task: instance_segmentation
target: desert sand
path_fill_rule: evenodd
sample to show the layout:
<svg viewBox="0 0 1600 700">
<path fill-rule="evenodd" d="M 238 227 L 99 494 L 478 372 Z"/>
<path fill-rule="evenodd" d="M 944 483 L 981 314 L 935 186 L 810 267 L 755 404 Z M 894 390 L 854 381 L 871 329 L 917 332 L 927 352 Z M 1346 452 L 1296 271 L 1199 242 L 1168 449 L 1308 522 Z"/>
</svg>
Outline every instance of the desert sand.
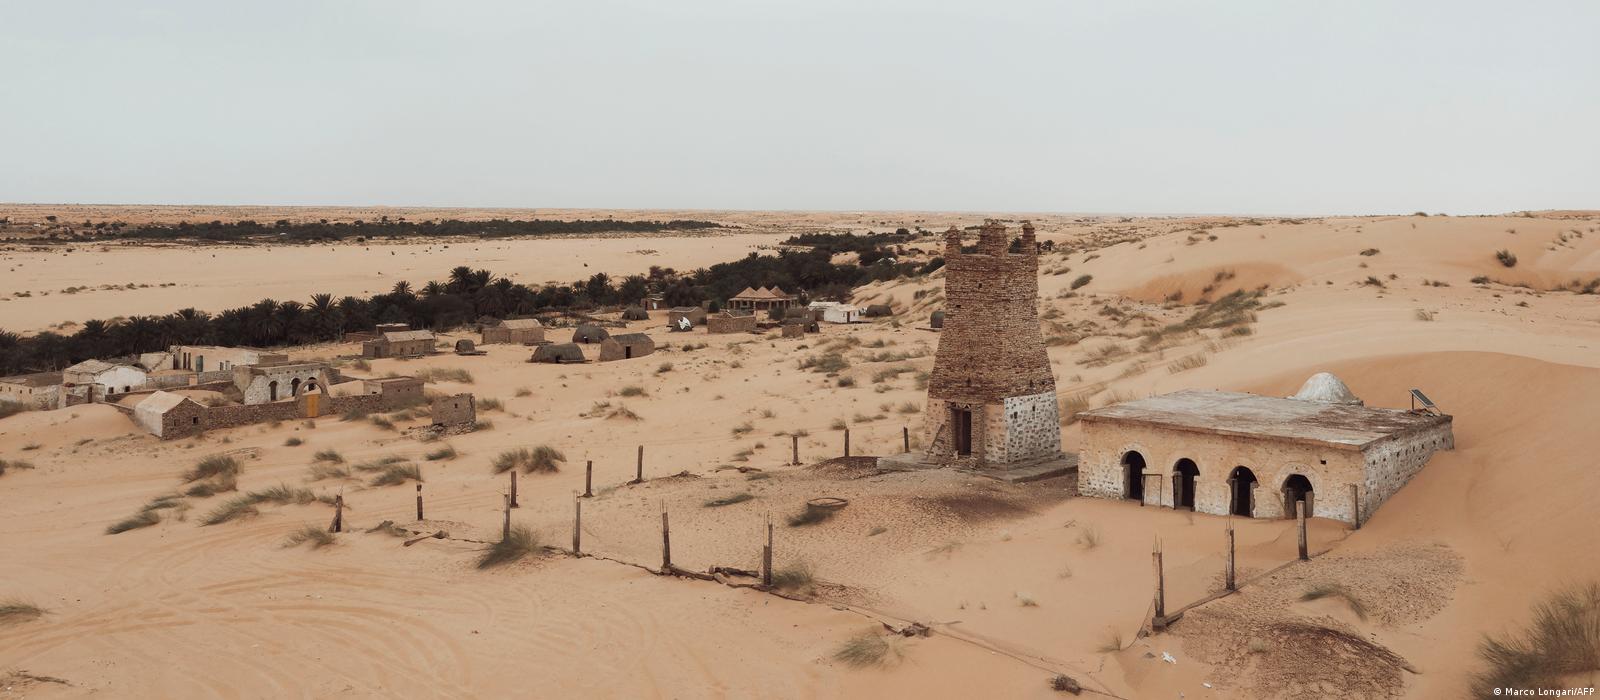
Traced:
<svg viewBox="0 0 1600 700">
<path fill-rule="evenodd" d="M 1040 308 L 1050 349 L 1061 399 L 1089 406 L 1190 387 L 1290 395 L 1310 373 L 1333 371 L 1371 406 L 1405 407 L 1415 386 L 1455 417 L 1456 450 L 1441 453 L 1359 530 L 1313 517 L 1310 562 L 1296 564 L 1293 521 L 1237 520 L 1242 592 L 1195 606 L 1167 632 L 1139 637 L 1151 609 L 1153 541 L 1164 544 L 1169 611 L 1206 599 L 1221 588 L 1224 518 L 1069 496 L 1071 477 L 1014 486 L 948 470 L 880 473 L 868 460 L 840 460 L 845 423 L 855 456 L 899 453 L 904 426 L 916 434 L 925 393 L 917 386 L 940 336 L 922 327 L 939 302 L 941 274 L 859 288 L 858 303 L 895 301 L 899 316 L 798 338 L 667 333 L 662 315 L 631 325 L 666 346 L 644 359 L 565 366 L 528 364 L 524 347 L 486 346 L 487 356 L 372 361 L 371 375 L 433 367 L 469 370 L 472 383 L 438 382 L 429 389 L 500 400 L 485 429 L 446 439 L 456 457 L 426 460 L 438 448 L 362 419 L 257 425 L 161 443 L 106 405 L 31 412 L 0 420 L 0 456 L 36 466 L 0 476 L 0 550 L 7 553 L 0 598 L 32 601 L 48 613 L 0 628 L 0 674 L 17 670 L 0 696 L 223 697 L 1058 697 L 1047 683 L 1058 673 L 1077 679 L 1089 697 L 1465 697 L 1480 636 L 1523 625 L 1531 605 L 1560 585 L 1600 578 L 1594 454 L 1600 453 L 1600 297 L 1554 289 L 1600 277 L 1600 215 L 1570 212 L 1528 217 L 1360 217 L 1305 220 L 1033 216 L 1043 238 L 1078 250 L 1043 256 Z M 65 321 L 384 289 L 400 278 L 419 284 L 463 263 L 532 282 L 707 265 L 776 244 L 782 232 L 975 224 L 982 214 L 685 212 L 750 227 L 727 235 L 240 248 L 104 246 L 5 251 L 0 327 L 33 331 Z M 264 506 L 255 517 L 208 527 L 197 521 L 231 494 L 189 499 L 154 526 L 106 536 L 104 528 L 182 486 L 181 474 L 204 456 L 227 453 L 242 460 L 241 492 L 286 484 L 346 495 L 349 530 L 328 547 L 282 546 L 290 532 L 331 519 L 327 504 Z M 507 478 L 490 467 L 502 450 L 546 444 L 566 453 L 559 473 L 522 475 L 514 523 L 531 527 L 545 544 L 567 549 L 586 462 L 593 461 L 596 496 L 583 504 L 583 558 L 551 554 L 479 571 L 476 556 L 499 535 Z M 778 568 L 807 565 L 817 582 L 786 597 L 689 578 L 659 576 L 662 510 L 671 515 L 673 564 L 684 569 L 756 568 L 771 516 Z M 1264 286 L 1268 301 L 1249 335 L 1180 337 L 1141 351 L 1140 328 L 1185 318 L 1198 298 Z M 413 487 L 308 477 L 319 450 L 337 450 L 348 465 L 395 455 L 416 461 L 424 474 L 427 520 L 416 522 Z M 918 622 L 932 634 L 894 639 L 887 664 L 855 669 L 833 655 L 853 635 Z M 1364 619 L 1330 600 L 1300 602 L 1299 593 L 1316 582 L 1341 582 L 1367 605 Z M 797 366 L 826 345 L 847 353 L 853 386 Z M 822 495 L 850 500 L 834 519 L 802 528 L 783 520 Z M 160 281 L 177 287 L 41 296 L 38 290 Z M 371 528 L 386 520 L 412 531 L 450 533 L 411 545 Z M 292 348 L 295 358 L 334 358 L 360 351 L 350 344 Z M 705 502 L 746 492 L 752 499 L 716 508 Z M 629 485 L 642 444 L 646 482 Z M 790 435 L 798 434 L 802 465 L 790 465 Z M 1518 254 L 1514 269 L 1495 261 L 1499 248 Z M 1183 370 L 1172 361 L 1197 354 L 1205 364 Z M 1067 427 L 1063 449 L 1076 450 L 1077 428 Z"/>
</svg>

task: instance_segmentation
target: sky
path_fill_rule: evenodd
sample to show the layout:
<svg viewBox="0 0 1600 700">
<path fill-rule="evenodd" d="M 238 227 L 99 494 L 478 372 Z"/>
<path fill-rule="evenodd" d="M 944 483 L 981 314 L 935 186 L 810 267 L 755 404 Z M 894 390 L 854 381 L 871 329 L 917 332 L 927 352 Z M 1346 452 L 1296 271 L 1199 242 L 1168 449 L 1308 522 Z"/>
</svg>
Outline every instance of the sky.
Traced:
<svg viewBox="0 0 1600 700">
<path fill-rule="evenodd" d="M 861 210 L 1270 214 L 1487 213 L 1556 208 L 1600 208 L 1600 10 L 1596 0 L 1356 0 L 978 1 L 902 0 L 564 0 L 276 0 L 272 2 L 0 1 L 0 202 Z"/>
</svg>

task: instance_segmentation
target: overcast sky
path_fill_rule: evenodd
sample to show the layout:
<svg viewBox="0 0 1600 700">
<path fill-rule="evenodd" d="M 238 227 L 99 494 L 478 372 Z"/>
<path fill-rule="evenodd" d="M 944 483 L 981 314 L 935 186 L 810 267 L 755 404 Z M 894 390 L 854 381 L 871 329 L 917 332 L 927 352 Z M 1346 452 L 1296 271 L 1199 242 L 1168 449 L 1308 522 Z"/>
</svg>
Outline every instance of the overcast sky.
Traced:
<svg viewBox="0 0 1600 700">
<path fill-rule="evenodd" d="M 74 2 L 0 3 L 0 202 L 394 205 L 641 208 L 896 209 L 1162 213 L 1479 213 L 1544 208 L 1600 208 L 1600 3 L 1595 0 L 1085 1 L 656 0 L 472 1 Z"/>
</svg>

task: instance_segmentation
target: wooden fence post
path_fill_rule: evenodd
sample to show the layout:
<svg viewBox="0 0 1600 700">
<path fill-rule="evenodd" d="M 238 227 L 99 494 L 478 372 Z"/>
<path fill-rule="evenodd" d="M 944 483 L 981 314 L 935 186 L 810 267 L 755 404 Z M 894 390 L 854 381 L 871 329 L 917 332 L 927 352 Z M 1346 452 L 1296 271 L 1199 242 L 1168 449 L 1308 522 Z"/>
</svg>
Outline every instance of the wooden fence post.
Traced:
<svg viewBox="0 0 1600 700">
<path fill-rule="evenodd" d="M 329 529 L 330 532 L 337 533 L 342 532 L 342 514 L 344 503 L 342 492 L 336 495 L 334 504 L 335 508 L 335 515 Z"/>
<path fill-rule="evenodd" d="M 1227 524 L 1227 557 L 1225 573 L 1225 584 L 1226 590 L 1231 592 L 1236 590 L 1235 545 L 1235 534 L 1230 517 Z"/>
<path fill-rule="evenodd" d="M 772 585 L 773 537 L 773 526 L 770 513 L 768 513 L 766 525 L 767 533 L 767 541 L 763 550 L 762 567 L 762 585 L 769 587 Z"/>
<path fill-rule="evenodd" d="M 643 483 L 644 445 L 638 446 L 637 455 L 636 478 L 635 483 Z"/>
<path fill-rule="evenodd" d="M 511 503 L 509 495 L 503 495 L 504 508 L 504 512 L 502 532 L 502 540 L 509 540 L 511 529 L 511 520 L 510 515 Z"/>
<path fill-rule="evenodd" d="M 1355 484 L 1350 484 L 1350 491 L 1352 503 L 1353 529 L 1359 530 L 1361 526 L 1361 506 L 1359 498 L 1359 487 Z"/>
<path fill-rule="evenodd" d="M 572 547 L 574 555 L 581 555 L 581 506 L 582 500 L 575 491 L 574 494 L 575 516 L 572 543 Z"/>
<path fill-rule="evenodd" d="M 418 483 L 416 486 L 416 516 L 418 521 L 424 520 L 424 512 L 422 490 L 422 484 Z"/>
<path fill-rule="evenodd" d="M 850 431 L 848 427 L 846 427 L 843 432 L 844 446 L 844 457 L 850 457 Z"/>
<path fill-rule="evenodd" d="M 903 426 L 903 450 L 906 454 L 911 452 L 909 436 L 909 426 Z"/>
<path fill-rule="evenodd" d="M 592 460 L 588 460 L 586 464 L 585 490 L 583 496 L 584 498 L 593 497 L 592 488 L 592 478 L 593 464 Z"/>
<path fill-rule="evenodd" d="M 1307 532 L 1305 505 L 1304 501 L 1295 501 L 1296 514 L 1298 530 L 1298 549 L 1299 559 L 1303 561 L 1309 561 L 1308 551 Z"/>
<path fill-rule="evenodd" d="M 1164 582 L 1163 559 L 1159 538 L 1154 543 L 1152 554 L 1155 577 L 1154 605 L 1155 609 L 1153 623 L 1153 629 L 1162 629 L 1166 626 L 1164 598 Z"/>
<path fill-rule="evenodd" d="M 509 470 L 510 476 L 509 508 L 519 508 L 517 496 L 518 482 L 518 474 L 515 468 Z"/>
<path fill-rule="evenodd" d="M 670 529 L 668 515 L 667 511 L 663 508 L 662 518 L 663 552 L 662 550 L 663 561 L 661 573 L 666 574 L 672 571 L 670 541 Z"/>
<path fill-rule="evenodd" d="M 798 446 L 799 447 L 799 435 L 792 435 L 792 465 L 800 465 Z"/>
</svg>

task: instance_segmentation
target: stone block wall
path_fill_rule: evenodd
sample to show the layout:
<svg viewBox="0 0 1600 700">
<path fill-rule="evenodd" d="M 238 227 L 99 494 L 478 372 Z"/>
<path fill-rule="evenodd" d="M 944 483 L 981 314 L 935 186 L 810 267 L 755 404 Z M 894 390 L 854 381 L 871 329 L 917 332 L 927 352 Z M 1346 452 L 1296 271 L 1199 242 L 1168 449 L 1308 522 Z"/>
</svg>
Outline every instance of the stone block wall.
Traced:
<svg viewBox="0 0 1600 700">
<path fill-rule="evenodd" d="M 1126 424 L 1107 420 L 1084 420 L 1082 430 L 1083 441 L 1079 455 L 1079 493 L 1086 496 L 1121 500 L 1126 496 L 1123 456 L 1130 451 L 1139 453 L 1145 460 L 1147 474 L 1157 474 L 1162 478 L 1145 480 L 1146 503 L 1168 507 L 1174 506 L 1172 475 L 1179 459 L 1194 460 L 1200 472 L 1195 483 L 1195 511 L 1226 516 L 1232 499 L 1227 480 L 1237 466 L 1248 467 L 1256 478 L 1254 518 L 1285 517 L 1282 487 L 1291 474 L 1302 474 L 1313 486 L 1313 516 L 1352 522 L 1354 508 L 1349 485 L 1366 483 L 1365 460 L 1360 451 L 1269 439 L 1230 436 Z"/>
<path fill-rule="evenodd" d="M 713 315 L 706 318 L 705 324 L 709 333 L 718 334 L 752 332 L 757 328 L 757 318 L 753 315 Z"/>
<path fill-rule="evenodd" d="M 1429 429 L 1408 435 L 1403 435 L 1369 446 L 1364 455 L 1366 476 L 1360 496 L 1362 505 L 1361 514 L 1363 521 L 1419 472 L 1436 451 L 1454 449 L 1452 421 L 1447 421 Z"/>
<path fill-rule="evenodd" d="M 475 407 L 475 396 L 469 392 L 455 395 L 437 398 L 431 404 L 430 410 L 433 426 L 439 426 L 452 427 L 476 424 Z"/>
</svg>

